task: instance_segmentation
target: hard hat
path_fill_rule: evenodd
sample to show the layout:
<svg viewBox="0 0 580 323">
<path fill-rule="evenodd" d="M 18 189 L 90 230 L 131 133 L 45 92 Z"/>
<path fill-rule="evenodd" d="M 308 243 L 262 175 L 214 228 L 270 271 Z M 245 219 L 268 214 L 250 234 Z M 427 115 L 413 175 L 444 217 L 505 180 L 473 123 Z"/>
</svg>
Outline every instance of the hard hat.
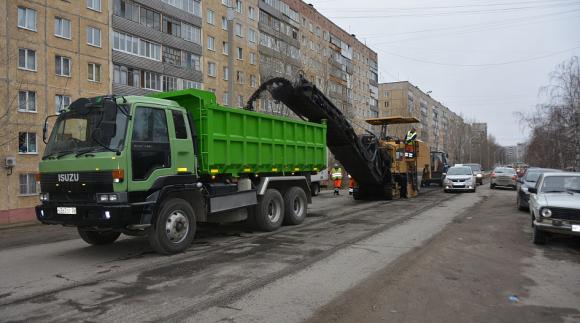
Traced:
<svg viewBox="0 0 580 323">
<path fill-rule="evenodd" d="M 339 165 L 340 164 L 336 163 L 335 162 L 334 167 L 339 167 Z"/>
</svg>

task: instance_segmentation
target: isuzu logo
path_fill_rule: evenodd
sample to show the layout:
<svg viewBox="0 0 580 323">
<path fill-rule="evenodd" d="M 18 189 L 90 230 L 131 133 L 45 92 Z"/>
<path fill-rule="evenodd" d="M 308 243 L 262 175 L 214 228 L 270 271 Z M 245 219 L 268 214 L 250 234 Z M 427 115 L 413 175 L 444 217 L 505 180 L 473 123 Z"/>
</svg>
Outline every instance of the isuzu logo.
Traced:
<svg viewBox="0 0 580 323">
<path fill-rule="evenodd" d="M 58 181 L 61 182 L 78 182 L 79 180 L 79 174 L 77 173 L 71 173 L 67 174 L 58 174 Z"/>
</svg>

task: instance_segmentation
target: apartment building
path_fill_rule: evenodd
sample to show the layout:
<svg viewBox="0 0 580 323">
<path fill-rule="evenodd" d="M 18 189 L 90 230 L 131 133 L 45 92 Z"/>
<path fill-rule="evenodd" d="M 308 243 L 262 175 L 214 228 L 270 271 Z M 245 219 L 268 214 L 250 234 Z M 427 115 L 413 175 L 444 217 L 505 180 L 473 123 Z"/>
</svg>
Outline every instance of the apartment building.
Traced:
<svg viewBox="0 0 580 323">
<path fill-rule="evenodd" d="M 0 180 L 0 224 L 15 222 L 22 218 L 31 216 L 33 207 L 38 201 L 38 190 L 34 176 L 38 169 L 38 163 L 44 149 L 42 126 L 47 115 L 54 115 L 78 97 L 99 95 L 110 92 L 109 61 L 110 50 L 108 39 L 109 22 L 108 11 L 109 0 L 57 1 L 25 0 L 0 1 L 0 12 L 4 13 L 4 22 L 0 23 L 0 96 L 3 102 L 0 112 L 0 161 L 4 167 Z"/>
<path fill-rule="evenodd" d="M 403 139 L 405 134 L 412 126 L 416 128 L 419 139 L 429 144 L 432 150 L 441 150 L 447 152 L 451 161 L 456 162 L 465 161 L 471 148 L 471 125 L 464 122 L 463 118 L 452 111 L 444 105 L 408 81 L 379 84 L 379 108 L 381 117 L 392 116 L 416 117 L 420 122 L 414 125 L 393 125 L 389 127 L 389 133 Z"/>
<path fill-rule="evenodd" d="M 203 50 L 205 65 L 204 88 L 215 93 L 219 104 L 239 107 L 243 107 L 248 99 L 260 84 L 260 75 L 258 67 L 258 51 L 259 31 L 258 27 L 259 13 L 258 0 L 217 0 L 204 2 L 204 8 L 203 35 L 205 43 Z M 232 30 L 230 36 L 228 28 L 230 21 Z M 233 93 L 230 100 L 229 91 Z M 230 63 L 233 67 L 230 72 Z M 231 85 L 232 90 L 228 90 Z"/>
<path fill-rule="evenodd" d="M 112 4 L 111 9 L 111 27 L 109 33 L 111 44 L 112 90 L 113 94 L 134 95 L 141 95 L 151 91 L 168 91 L 192 88 L 202 88 L 202 6 L 200 0 L 111 0 Z"/>
</svg>

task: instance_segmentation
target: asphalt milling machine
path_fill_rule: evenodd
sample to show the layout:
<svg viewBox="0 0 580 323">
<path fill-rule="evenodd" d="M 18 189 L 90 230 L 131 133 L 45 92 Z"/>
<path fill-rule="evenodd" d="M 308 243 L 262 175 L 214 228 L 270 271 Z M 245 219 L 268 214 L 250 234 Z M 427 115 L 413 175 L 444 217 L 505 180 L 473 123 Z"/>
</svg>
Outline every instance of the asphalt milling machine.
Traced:
<svg viewBox="0 0 580 323">
<path fill-rule="evenodd" d="M 416 140 L 412 144 L 407 144 L 400 138 L 388 135 L 387 130 L 388 125 L 419 123 L 418 119 L 414 118 L 392 117 L 368 119 L 367 123 L 381 127 L 381 131 L 379 136 L 367 131 L 360 135 L 356 133 L 353 127 L 344 114 L 313 84 L 303 77 L 299 77 L 297 81 L 293 82 L 284 78 L 273 78 L 263 83 L 249 99 L 245 109 L 254 111 L 254 102 L 266 91 L 270 93 L 273 99 L 282 102 L 299 117 L 310 122 L 320 123 L 327 122 L 327 145 L 334 156 L 357 183 L 352 193 L 355 199 L 387 199 L 413 197 L 417 195 L 420 189 L 423 178 L 428 179 L 430 172 L 430 151 L 426 143 Z"/>
</svg>

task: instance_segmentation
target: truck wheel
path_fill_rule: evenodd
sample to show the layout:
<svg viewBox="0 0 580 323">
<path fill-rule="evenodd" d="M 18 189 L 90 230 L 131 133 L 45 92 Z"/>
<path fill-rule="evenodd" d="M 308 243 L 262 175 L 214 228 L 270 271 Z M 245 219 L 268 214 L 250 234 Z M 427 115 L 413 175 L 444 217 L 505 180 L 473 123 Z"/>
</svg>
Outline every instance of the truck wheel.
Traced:
<svg viewBox="0 0 580 323">
<path fill-rule="evenodd" d="M 81 228 L 77 228 L 80 236 L 83 240 L 89 244 L 94 245 L 104 245 L 113 243 L 117 240 L 121 233 L 112 231 L 88 231 Z"/>
<path fill-rule="evenodd" d="M 284 201 L 279 191 L 274 189 L 267 189 L 264 195 L 259 198 L 258 204 L 256 207 L 253 221 L 258 229 L 264 231 L 268 231 L 268 232 L 277 230 L 282 224 L 284 219 Z"/>
<path fill-rule="evenodd" d="M 537 228 L 539 227 L 535 226 L 534 225 L 532 235 L 533 243 L 537 245 L 544 245 L 546 242 L 546 236 L 545 232 Z"/>
<path fill-rule="evenodd" d="M 320 192 L 320 184 L 318 183 L 311 183 L 311 195 L 314 196 L 318 196 Z"/>
<path fill-rule="evenodd" d="M 163 203 L 158 213 L 153 227 L 148 236 L 151 247 L 158 253 L 167 255 L 174 254 L 185 251 L 191 244 L 194 238 L 196 229 L 196 220 L 194 212 L 190 204 L 182 199 L 176 198 L 171 198 Z"/>
<path fill-rule="evenodd" d="M 298 187 L 292 187 L 286 191 L 284 195 L 284 224 L 293 225 L 297 225 L 303 222 L 307 215 L 307 201 L 306 194 L 302 188 Z"/>
</svg>

